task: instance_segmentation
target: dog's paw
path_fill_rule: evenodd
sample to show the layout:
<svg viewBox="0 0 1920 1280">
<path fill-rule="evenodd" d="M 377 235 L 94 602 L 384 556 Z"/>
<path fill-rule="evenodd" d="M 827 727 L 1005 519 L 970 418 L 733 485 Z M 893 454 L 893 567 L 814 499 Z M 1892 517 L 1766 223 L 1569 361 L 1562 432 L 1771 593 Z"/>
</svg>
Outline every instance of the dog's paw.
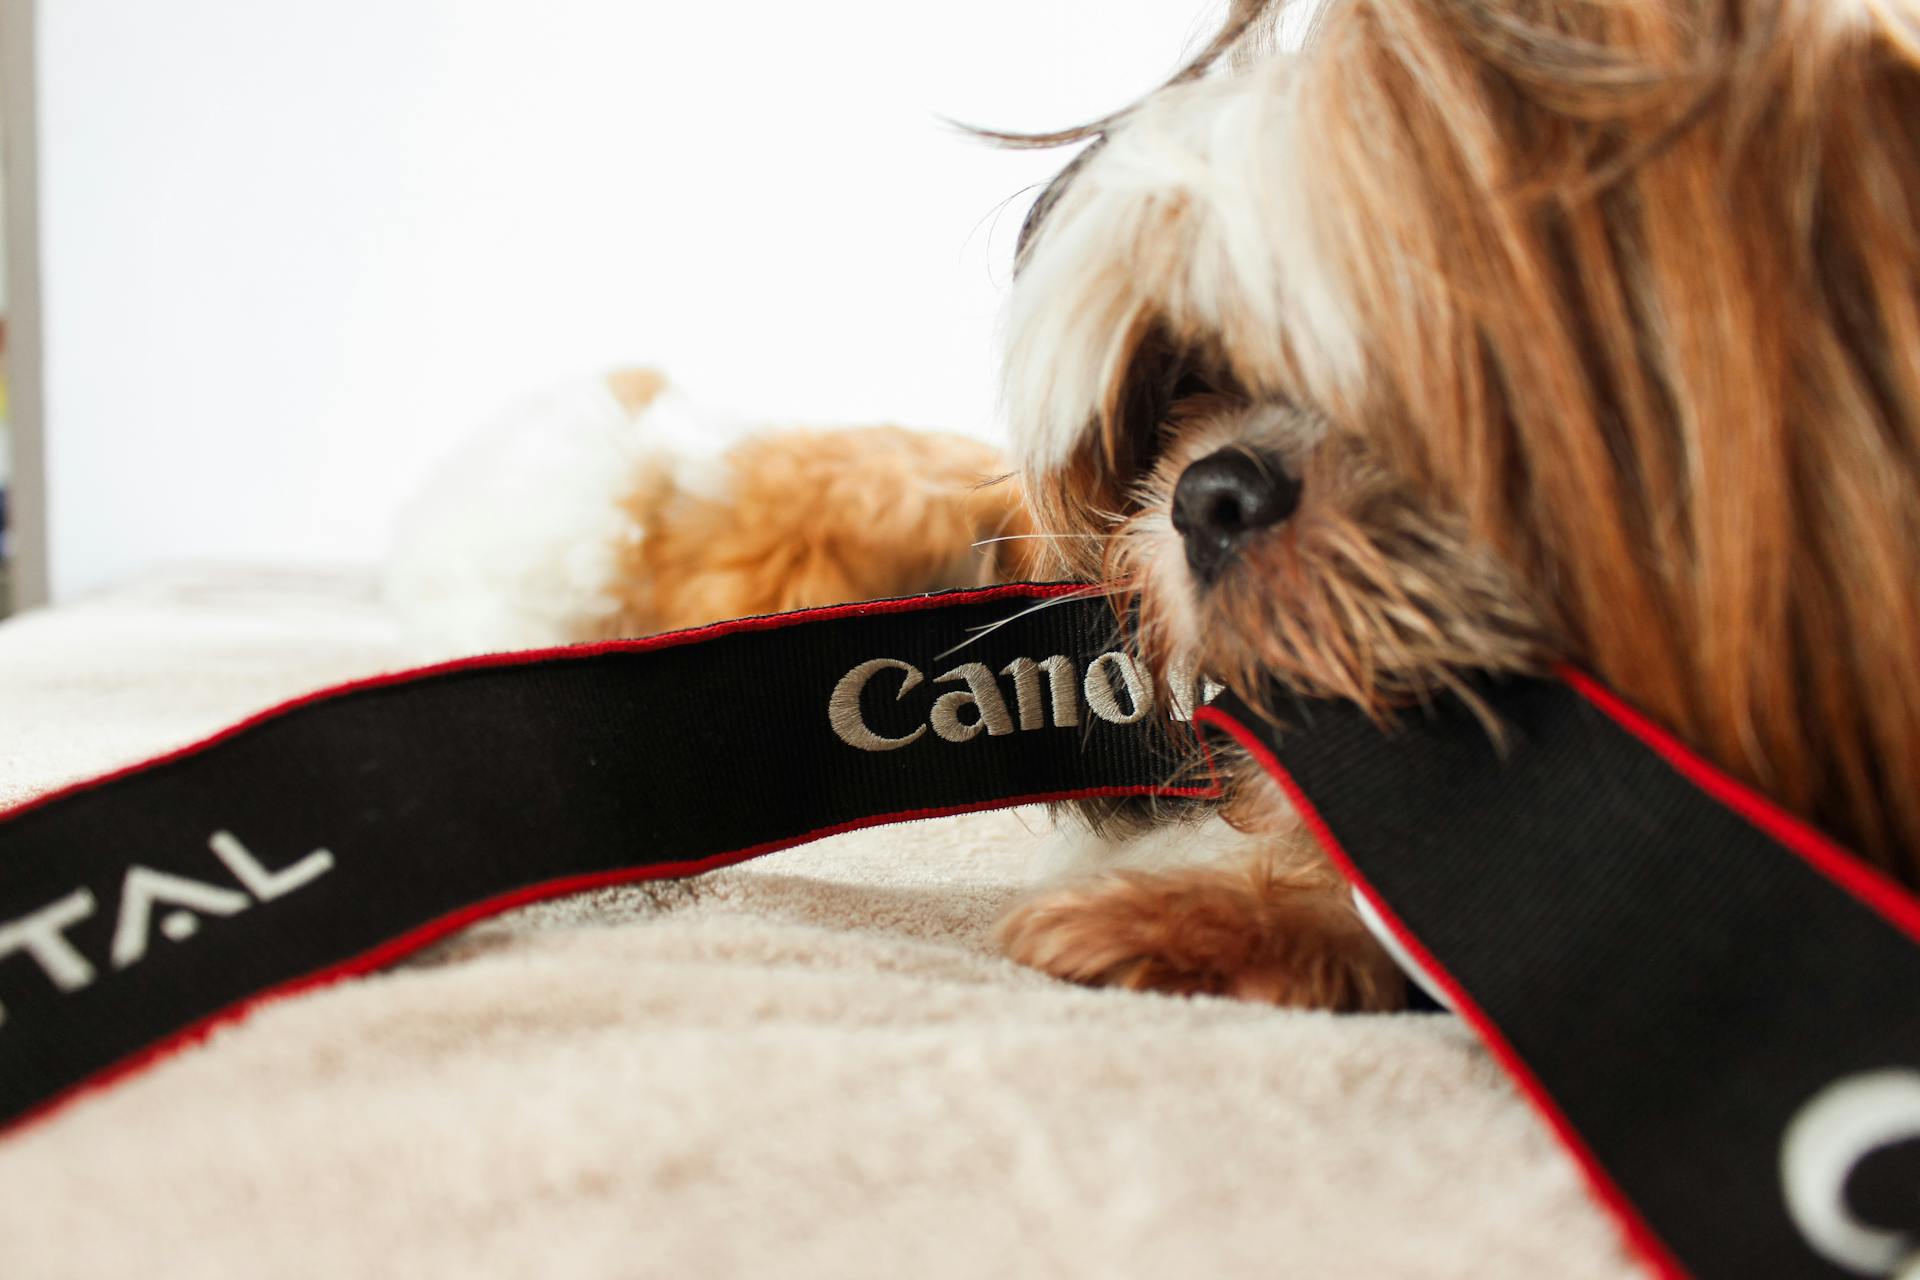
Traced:
<svg viewBox="0 0 1920 1280">
<path fill-rule="evenodd" d="M 1111 871 L 1043 889 L 1017 903 L 999 923 L 996 936 L 1005 953 L 1018 962 L 1076 983 L 1180 994 L 1212 994 L 1285 1006 L 1370 1011 L 1401 1008 L 1405 1002 L 1404 976 L 1359 921 L 1344 888 L 1318 879 L 1288 877 L 1256 864 L 1181 868 L 1165 872 Z"/>
</svg>

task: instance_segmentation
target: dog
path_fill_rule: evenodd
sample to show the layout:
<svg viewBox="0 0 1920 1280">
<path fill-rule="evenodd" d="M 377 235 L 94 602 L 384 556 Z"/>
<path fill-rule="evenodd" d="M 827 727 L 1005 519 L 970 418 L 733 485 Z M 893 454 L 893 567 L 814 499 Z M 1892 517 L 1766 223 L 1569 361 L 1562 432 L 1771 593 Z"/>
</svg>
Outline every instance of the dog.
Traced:
<svg viewBox="0 0 1920 1280">
<path fill-rule="evenodd" d="M 462 651 L 554 645 L 649 635 L 729 619 L 850 601 L 980 585 L 1030 576 L 1033 554 L 1025 502 L 999 450 L 969 437 L 890 426 L 770 429 L 698 405 L 651 368 L 631 368 L 529 397 L 453 459 L 406 511 L 385 575 L 385 596 L 434 647 Z"/>
<path fill-rule="evenodd" d="M 1002 378 L 1022 473 L 1057 570 L 1107 581 L 1153 670 L 1199 669 L 1258 704 L 1273 685 L 1354 701 L 1382 723 L 1478 674 L 1535 676 L 1569 661 L 1595 674 L 1714 763 L 1827 830 L 1906 886 L 1920 885 L 1920 290 L 1920 5 L 1898 0 L 1323 0 L 1289 49 L 1274 0 L 1239 0 L 1218 35 L 1172 80 L 1118 115 L 1056 135 L 1001 135 L 1015 145 L 1087 144 L 1035 202 L 1017 252 Z M 1079 982 L 1347 1009 L 1396 1008 L 1405 985 L 1270 782 L 1245 765 L 1233 770 L 1224 822 L 1114 841 L 1083 834 L 1087 864 L 1015 905 L 999 932 L 1014 959 Z"/>
</svg>

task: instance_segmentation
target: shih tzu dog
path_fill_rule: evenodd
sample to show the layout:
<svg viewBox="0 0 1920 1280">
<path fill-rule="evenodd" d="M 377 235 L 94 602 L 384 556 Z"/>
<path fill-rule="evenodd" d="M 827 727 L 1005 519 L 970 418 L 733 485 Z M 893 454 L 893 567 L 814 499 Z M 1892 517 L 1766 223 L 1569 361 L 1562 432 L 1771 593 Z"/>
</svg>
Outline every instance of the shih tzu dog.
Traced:
<svg viewBox="0 0 1920 1280">
<path fill-rule="evenodd" d="M 653 369 L 636 368 L 528 398 L 464 449 L 408 510 L 386 572 L 386 595 L 436 646 L 458 650 L 528 647 L 635 636 L 811 606 L 977 585 L 1029 575 L 1027 508 L 997 449 L 965 437 L 891 426 L 773 430 L 695 404 Z"/>
<path fill-rule="evenodd" d="M 1024 144 L 1089 143 L 1037 201 L 1019 248 L 1004 381 L 1025 481 L 1062 571 L 1104 578 L 1138 615 L 1142 655 L 1158 670 L 1199 668 L 1254 699 L 1272 682 L 1356 702 L 1384 721 L 1474 672 L 1537 673 L 1568 660 L 1593 672 L 1723 768 L 1810 819 L 1910 886 L 1920 884 L 1920 12 L 1915 0 L 1323 0 L 1283 51 L 1275 1 L 1238 0 L 1221 34 L 1168 85 L 1109 120 Z M 1000 933 L 1013 957 L 1070 980 L 1348 1008 L 1394 1007 L 1402 984 L 1270 784 L 1244 769 L 1225 811 L 1238 834 L 1188 827 L 1152 832 L 1015 906 Z"/>
</svg>

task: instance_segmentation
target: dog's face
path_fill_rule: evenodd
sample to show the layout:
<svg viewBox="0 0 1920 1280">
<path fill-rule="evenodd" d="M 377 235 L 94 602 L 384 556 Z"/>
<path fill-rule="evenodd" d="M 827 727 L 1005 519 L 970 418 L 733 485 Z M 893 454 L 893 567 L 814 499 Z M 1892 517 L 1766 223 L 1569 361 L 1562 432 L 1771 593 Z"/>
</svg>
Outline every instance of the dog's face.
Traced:
<svg viewBox="0 0 1920 1280">
<path fill-rule="evenodd" d="M 1103 575 L 1142 604 L 1141 644 L 1156 666 L 1190 663 L 1256 697 L 1270 678 L 1390 712 L 1475 670 L 1538 671 L 1563 658 L 1588 666 L 1721 763 L 1915 880 L 1920 824 L 1920 666 L 1920 18 L 1908 0 L 1431 0 L 1326 0 L 1302 48 L 1279 52 L 1270 37 L 1276 5 L 1243 3 L 1203 65 L 1109 122 L 1039 201 L 1024 233 L 1010 318 L 1005 390 L 1029 489 L 1068 571 Z"/>
</svg>

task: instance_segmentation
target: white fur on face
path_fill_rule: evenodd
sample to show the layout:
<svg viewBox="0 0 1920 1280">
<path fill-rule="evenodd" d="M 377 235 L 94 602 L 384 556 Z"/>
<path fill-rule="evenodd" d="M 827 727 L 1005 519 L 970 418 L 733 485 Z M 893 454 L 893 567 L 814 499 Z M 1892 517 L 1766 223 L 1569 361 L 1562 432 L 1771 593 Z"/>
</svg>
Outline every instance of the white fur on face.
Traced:
<svg viewBox="0 0 1920 1280">
<path fill-rule="evenodd" d="M 1278 54 L 1250 71 L 1164 90 L 1130 114 L 1071 180 L 1043 221 L 1020 272 L 1008 314 L 1003 394 L 1020 462 L 1031 471 L 1061 466 L 1124 371 L 1134 334 L 1155 322 L 1181 340 L 1217 341 L 1250 391 L 1327 393 L 1358 378 L 1362 357 L 1346 288 L 1331 267 L 1318 222 L 1326 202 L 1316 199 L 1310 141 L 1300 131 L 1298 62 Z M 1289 389 L 1270 386 L 1284 362 L 1282 342 L 1315 385 Z"/>
</svg>

